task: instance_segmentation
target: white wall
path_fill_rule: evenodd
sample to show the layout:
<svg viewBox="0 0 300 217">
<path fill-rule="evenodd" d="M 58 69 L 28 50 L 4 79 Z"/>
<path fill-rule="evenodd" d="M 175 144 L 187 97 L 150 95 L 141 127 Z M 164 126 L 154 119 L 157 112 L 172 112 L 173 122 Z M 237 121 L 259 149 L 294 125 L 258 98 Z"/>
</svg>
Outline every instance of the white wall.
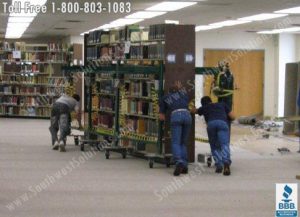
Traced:
<svg viewBox="0 0 300 217">
<path fill-rule="evenodd" d="M 284 116 L 284 109 L 285 81 L 285 75 L 286 63 L 290 63 L 298 61 L 297 60 L 297 42 L 296 35 L 292 34 L 280 34 L 279 37 L 279 63 L 278 78 L 279 76 L 278 83 L 278 115 L 280 116 Z"/>
<path fill-rule="evenodd" d="M 300 62 L 300 36 L 298 33 L 296 36 L 296 62 Z"/>
<path fill-rule="evenodd" d="M 255 33 L 237 32 L 212 32 L 209 31 L 205 32 L 200 32 L 196 33 L 196 66 L 199 67 L 203 66 L 203 53 L 204 49 L 240 49 L 265 50 L 265 68 L 264 95 L 264 116 L 276 116 L 277 110 L 277 100 L 276 75 L 277 71 L 275 61 L 276 63 L 276 36 L 268 35 L 259 35 Z M 199 97 L 201 97 L 202 90 L 202 86 L 199 87 L 199 83 L 201 82 L 201 78 L 197 75 L 196 82 L 196 98 L 197 105 L 199 105 Z"/>
<path fill-rule="evenodd" d="M 82 36 L 69 36 L 65 38 L 64 41 L 65 43 L 72 44 L 82 44 L 83 47 L 84 45 L 84 37 Z M 82 57 L 82 61 L 84 58 L 84 50 L 83 48 Z"/>
</svg>

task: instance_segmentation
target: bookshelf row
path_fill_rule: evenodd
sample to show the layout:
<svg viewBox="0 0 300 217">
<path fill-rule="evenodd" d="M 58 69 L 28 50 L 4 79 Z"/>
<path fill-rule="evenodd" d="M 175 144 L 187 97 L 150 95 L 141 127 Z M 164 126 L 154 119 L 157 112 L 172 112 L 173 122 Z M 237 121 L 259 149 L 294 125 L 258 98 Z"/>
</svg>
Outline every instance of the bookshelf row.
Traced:
<svg viewBox="0 0 300 217">
<path fill-rule="evenodd" d="M 34 75 L 28 74 L 24 75 L 20 74 L 14 75 L 6 74 L 4 75 L 0 75 L 0 85 L 8 84 L 15 85 L 41 85 L 56 86 L 61 87 L 59 86 L 64 86 L 68 84 L 68 79 L 67 79 L 63 77 L 50 77 L 42 75 Z"/>
<path fill-rule="evenodd" d="M 68 58 L 68 54 L 65 52 L 58 53 L 58 52 L 53 53 L 51 52 L 40 52 L 36 53 L 30 52 L 22 52 L 20 58 L 15 58 L 12 52 L 3 52 L 5 53 L 0 53 L 0 61 L 9 62 L 54 62 L 67 62 Z"/>
<path fill-rule="evenodd" d="M 3 51 L 9 51 L 7 52 L 13 51 L 32 52 L 65 52 L 69 49 L 69 45 L 64 43 L 58 43 L 38 44 L 30 44 L 23 42 L 14 42 L 0 41 L 0 52 Z"/>
<path fill-rule="evenodd" d="M 66 44 L 57 43 L 37 44 L 29 44 L 22 42 L 17 42 L 9 43 L 0 41 L 0 117 L 25 117 L 46 118 L 50 118 L 51 107 L 55 101 L 71 87 L 70 79 L 62 75 L 62 66 L 67 65 L 69 61 L 69 46 Z"/>
<path fill-rule="evenodd" d="M 10 117 L 8 116 L 15 117 L 36 117 L 45 118 L 50 117 L 51 111 L 51 109 L 46 107 L 42 107 L 26 106 L 18 106 L 20 107 L 5 105 L 0 105 L 0 116 L 5 117 Z"/>
</svg>

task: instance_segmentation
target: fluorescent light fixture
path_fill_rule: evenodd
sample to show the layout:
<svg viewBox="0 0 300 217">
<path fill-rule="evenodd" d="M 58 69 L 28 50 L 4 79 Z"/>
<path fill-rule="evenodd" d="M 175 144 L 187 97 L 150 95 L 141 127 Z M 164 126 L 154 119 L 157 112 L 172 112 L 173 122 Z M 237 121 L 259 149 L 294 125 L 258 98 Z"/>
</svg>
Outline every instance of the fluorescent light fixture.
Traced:
<svg viewBox="0 0 300 217">
<path fill-rule="evenodd" d="M 29 23 L 10 23 L 10 21 L 7 25 L 7 28 L 17 28 L 15 29 L 20 28 L 22 29 L 23 28 L 29 28 L 27 27 L 31 24 Z"/>
<path fill-rule="evenodd" d="M 29 2 L 30 5 L 41 6 L 45 5 L 47 1 L 48 0 L 13 0 L 12 3 L 13 6 L 15 3 L 16 2 L 21 3 L 21 7 L 24 8 L 25 6 L 25 2 Z"/>
<path fill-rule="evenodd" d="M 196 32 L 201 31 L 210 30 L 220 28 L 222 28 L 222 26 L 218 26 L 208 25 L 199 25 L 201 26 L 196 26 L 195 29 Z"/>
<path fill-rule="evenodd" d="M 22 35 L 5 35 L 5 38 L 8 39 L 16 39 L 21 38 Z"/>
<path fill-rule="evenodd" d="M 26 30 L 26 28 L 7 28 L 5 38 L 20 38 Z"/>
<path fill-rule="evenodd" d="M 21 28 L 17 29 L 13 28 L 7 28 L 6 30 L 6 34 L 22 34 L 25 30 L 26 32 L 26 28 Z"/>
<path fill-rule="evenodd" d="M 47 0 L 29 0 L 30 4 L 33 5 L 38 5 L 42 6 L 46 4 Z"/>
<path fill-rule="evenodd" d="M 120 27 L 122 26 L 134 24 L 140 22 L 144 20 L 145 19 L 128 19 L 120 18 L 122 19 L 118 19 L 110 23 L 110 24 L 112 28 L 116 27 Z"/>
<path fill-rule="evenodd" d="M 300 27 L 292 27 L 290 28 L 282 29 L 284 33 L 285 32 L 296 32 L 300 31 Z"/>
<path fill-rule="evenodd" d="M 37 16 L 37 13 L 28 13 L 30 12 L 27 13 L 23 10 L 22 9 L 20 13 L 10 13 L 10 17 L 33 17 Z"/>
<path fill-rule="evenodd" d="M 245 17 L 237 19 L 239 20 L 258 21 L 267 20 L 271 19 L 278 18 L 286 16 L 288 16 L 288 14 L 277 14 L 267 13 L 263 13 L 261 14 Z"/>
<path fill-rule="evenodd" d="M 279 29 L 269 30 L 257 32 L 259 34 L 276 34 L 283 33 L 294 32 L 298 32 L 300 31 L 300 27 L 289 27 L 291 28 Z"/>
<path fill-rule="evenodd" d="M 278 34 L 282 32 L 278 29 L 279 30 L 272 30 L 260 31 L 256 33 L 258 34 Z"/>
<path fill-rule="evenodd" d="M 248 23 L 253 21 L 243 20 L 228 20 L 226 21 L 218 22 L 210 24 L 210 25 L 215 26 L 231 26 L 243 24 Z"/>
<path fill-rule="evenodd" d="M 179 21 L 177 20 L 165 20 L 165 23 L 168 24 L 174 24 L 178 25 L 179 23 Z"/>
<path fill-rule="evenodd" d="M 146 9 L 146 11 L 174 11 L 197 4 L 197 2 L 177 1 L 179 2 L 165 1 L 163 2 L 162 2 Z"/>
<path fill-rule="evenodd" d="M 290 14 L 299 14 L 300 12 L 300 7 L 295 7 L 287 9 L 276 11 L 275 12 L 275 13 L 279 13 Z"/>
<path fill-rule="evenodd" d="M 126 18 L 131 19 L 147 19 L 162 15 L 167 13 L 168 12 L 160 11 L 140 11 L 135 13 L 134 13 L 130 15 L 126 16 Z"/>
<path fill-rule="evenodd" d="M 9 17 L 8 22 L 11 23 L 29 23 L 33 21 L 34 17 Z"/>
<path fill-rule="evenodd" d="M 102 29 L 102 30 L 114 28 L 117 26 L 110 24 L 106 24 L 101 26 L 100 26 L 96 29 Z"/>
</svg>

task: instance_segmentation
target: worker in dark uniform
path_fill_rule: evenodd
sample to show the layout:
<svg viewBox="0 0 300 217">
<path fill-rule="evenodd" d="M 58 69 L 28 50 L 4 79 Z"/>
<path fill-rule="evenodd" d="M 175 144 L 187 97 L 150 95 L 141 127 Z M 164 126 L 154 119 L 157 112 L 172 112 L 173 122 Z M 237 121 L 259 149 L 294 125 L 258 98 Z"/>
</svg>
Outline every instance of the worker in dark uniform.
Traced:
<svg viewBox="0 0 300 217">
<path fill-rule="evenodd" d="M 225 104 L 221 102 L 222 103 L 212 103 L 210 96 L 206 96 L 201 99 L 201 105 L 203 106 L 197 109 L 195 107 L 192 112 L 204 116 L 207 124 L 207 131 L 212 155 L 215 161 L 216 169 L 216 173 L 222 173 L 226 176 L 231 174 L 230 168 L 231 162 L 230 149 L 229 145 L 230 133 L 228 122 L 229 119 L 234 121 L 234 116 L 232 112 L 229 107 Z"/>
<path fill-rule="evenodd" d="M 187 142 L 192 124 L 192 118 L 190 112 L 188 108 L 189 104 L 189 98 L 185 90 L 183 90 L 180 82 L 176 82 L 174 86 L 170 88 L 169 93 L 163 97 L 160 101 L 160 120 L 163 121 L 165 120 L 165 114 L 170 111 L 171 115 L 170 119 L 171 129 L 171 138 L 173 158 L 175 162 L 176 166 L 174 172 L 174 176 L 178 176 L 182 173 L 183 174 L 188 174 L 188 163 L 187 146 Z"/>
<path fill-rule="evenodd" d="M 225 103 L 232 111 L 233 101 L 233 97 L 234 83 L 234 79 L 233 75 L 230 70 L 229 63 L 226 63 L 224 67 L 222 72 L 218 74 L 217 82 L 216 82 L 220 92 L 219 93 L 217 97 L 218 97 L 218 102 L 222 102 Z"/>
<path fill-rule="evenodd" d="M 51 124 L 49 128 L 51 134 L 52 140 L 53 150 L 58 150 L 59 148 L 61 152 L 65 152 L 66 140 L 67 135 L 69 135 L 71 131 L 71 112 L 74 111 L 77 113 L 77 118 L 79 125 L 80 129 L 81 127 L 79 106 L 80 96 L 76 94 L 75 93 L 72 97 L 67 95 L 63 95 L 59 98 L 56 101 L 53 105 L 51 112 Z M 58 130 L 60 130 L 60 138 L 57 137 Z"/>
</svg>

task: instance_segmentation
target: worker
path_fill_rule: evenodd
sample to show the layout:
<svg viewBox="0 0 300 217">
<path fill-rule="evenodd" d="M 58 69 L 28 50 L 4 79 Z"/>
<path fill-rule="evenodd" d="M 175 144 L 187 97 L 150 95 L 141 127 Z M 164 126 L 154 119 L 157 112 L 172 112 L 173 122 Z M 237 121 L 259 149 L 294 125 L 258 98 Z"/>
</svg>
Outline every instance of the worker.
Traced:
<svg viewBox="0 0 300 217">
<path fill-rule="evenodd" d="M 188 172 L 188 163 L 187 146 L 187 142 L 192 124 L 192 118 L 189 110 L 188 109 L 189 102 L 189 98 L 186 92 L 182 87 L 181 82 L 175 82 L 174 86 L 169 89 L 169 93 L 163 97 L 160 101 L 160 113 L 159 117 L 161 121 L 165 121 L 165 116 L 167 112 L 171 113 L 170 119 L 171 131 L 171 139 L 173 158 L 175 162 L 175 169 L 173 175 L 178 177 L 181 173 L 186 175 Z"/>
<path fill-rule="evenodd" d="M 209 139 L 212 155 L 215 161 L 216 169 L 216 173 L 223 173 L 223 175 L 228 176 L 231 174 L 230 168 L 231 162 L 230 149 L 229 144 L 230 132 L 229 127 L 228 120 L 234 120 L 234 116 L 232 112 L 229 107 L 225 104 L 221 102 L 222 103 L 212 103 L 210 96 L 206 96 L 201 99 L 201 105 L 203 106 L 197 109 L 195 107 L 192 112 L 197 113 L 201 116 L 203 115 L 207 124 L 207 131 Z"/>
<path fill-rule="evenodd" d="M 79 106 L 80 96 L 76 94 L 75 93 L 72 97 L 67 95 L 63 95 L 59 98 L 56 101 L 53 105 L 51 112 L 51 124 L 49 128 L 52 138 L 52 140 L 53 150 L 57 150 L 60 149 L 60 152 L 64 152 L 67 150 L 65 149 L 66 143 L 66 138 L 71 132 L 71 112 L 74 111 L 77 113 L 77 119 L 79 126 L 80 129 L 81 127 L 80 114 Z M 60 130 L 60 138 L 57 137 L 58 130 Z"/>
<path fill-rule="evenodd" d="M 222 102 L 226 104 L 229 108 L 231 110 L 232 110 L 233 102 L 233 98 L 234 82 L 234 78 L 232 73 L 230 69 L 229 63 L 225 63 L 225 65 L 223 66 L 223 70 L 219 73 L 217 77 L 216 86 L 218 87 L 219 93 L 217 94 L 218 100 L 218 102 Z M 219 68 L 222 68 L 222 66 L 219 65 Z"/>
</svg>

